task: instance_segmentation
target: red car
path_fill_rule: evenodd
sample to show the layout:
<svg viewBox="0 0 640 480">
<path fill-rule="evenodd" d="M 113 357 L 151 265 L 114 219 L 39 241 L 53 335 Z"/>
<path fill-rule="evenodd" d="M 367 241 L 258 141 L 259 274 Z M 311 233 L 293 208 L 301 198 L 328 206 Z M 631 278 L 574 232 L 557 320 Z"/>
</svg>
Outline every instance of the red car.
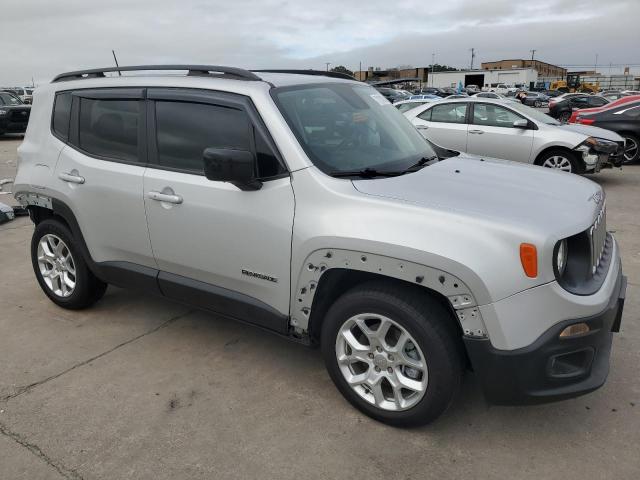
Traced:
<svg viewBox="0 0 640 480">
<path fill-rule="evenodd" d="M 574 110 L 571 116 L 568 121 L 568 123 L 576 123 L 578 115 L 581 115 L 589 113 L 599 112 L 610 108 L 614 108 L 628 102 L 636 101 L 640 100 L 640 95 L 628 95 L 630 96 L 625 96 L 611 102 L 601 107 L 584 109 L 580 110 Z"/>
</svg>

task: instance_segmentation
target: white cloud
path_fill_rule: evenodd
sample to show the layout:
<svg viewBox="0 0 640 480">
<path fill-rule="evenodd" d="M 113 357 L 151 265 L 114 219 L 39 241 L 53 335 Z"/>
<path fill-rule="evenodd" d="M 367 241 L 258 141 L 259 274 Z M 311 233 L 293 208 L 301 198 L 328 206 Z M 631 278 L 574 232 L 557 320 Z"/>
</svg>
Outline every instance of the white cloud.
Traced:
<svg viewBox="0 0 640 480">
<path fill-rule="evenodd" d="M 478 53 L 477 61 L 528 56 L 530 49 L 535 48 L 539 59 L 564 64 L 588 64 L 599 54 L 599 63 L 640 63 L 636 47 L 640 39 L 636 23 L 640 15 L 640 3 L 636 0 L 541 0 L 537 2 L 458 0 L 443 2 L 370 0 L 366 2 L 343 0 L 268 0 L 257 2 L 222 0 L 55 0 L 29 0 L 4 4 L 0 24 L 0 42 L 3 54 L 0 84 L 24 84 L 33 77 L 38 81 L 45 81 L 63 71 L 112 65 L 111 49 L 116 49 L 121 64 L 160 63 L 197 63 L 226 64 L 250 68 L 281 67 L 324 68 L 324 62 L 342 63 L 354 69 L 361 60 L 364 66 L 427 65 L 434 51 L 438 62 L 462 67 L 468 65 L 469 47 L 475 47 Z"/>
</svg>

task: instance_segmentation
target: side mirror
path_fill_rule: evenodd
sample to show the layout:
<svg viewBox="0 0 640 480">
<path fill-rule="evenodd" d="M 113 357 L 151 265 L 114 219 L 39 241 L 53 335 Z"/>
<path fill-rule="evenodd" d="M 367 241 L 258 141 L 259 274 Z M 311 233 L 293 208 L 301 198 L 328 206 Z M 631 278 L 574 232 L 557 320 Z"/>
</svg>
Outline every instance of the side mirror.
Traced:
<svg viewBox="0 0 640 480">
<path fill-rule="evenodd" d="M 248 151 L 222 148 L 206 148 L 203 153 L 204 171 L 206 178 L 213 181 L 219 181 L 231 183 L 242 190 L 257 190 L 262 187 L 262 183 L 256 178 L 255 171 L 255 159 L 254 154 Z"/>
<path fill-rule="evenodd" d="M 513 122 L 513 126 L 514 128 L 527 129 L 529 128 L 529 123 L 528 121 L 524 119 L 520 119 Z"/>
</svg>

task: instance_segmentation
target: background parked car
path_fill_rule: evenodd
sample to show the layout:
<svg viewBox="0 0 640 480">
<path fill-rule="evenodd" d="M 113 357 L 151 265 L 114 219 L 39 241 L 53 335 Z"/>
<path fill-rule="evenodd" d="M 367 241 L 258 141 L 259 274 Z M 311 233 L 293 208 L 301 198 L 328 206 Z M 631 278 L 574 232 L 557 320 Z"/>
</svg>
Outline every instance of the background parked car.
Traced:
<svg viewBox="0 0 640 480">
<path fill-rule="evenodd" d="M 404 114 L 427 139 L 443 147 L 476 155 L 524 162 L 576 173 L 596 171 L 605 166 L 609 166 L 610 156 L 624 150 L 624 138 L 606 129 L 561 124 L 544 113 L 518 103 L 470 97 L 463 100 L 443 100 L 409 110 Z"/>
<path fill-rule="evenodd" d="M 440 97 L 436 96 L 424 95 L 416 95 L 407 100 L 402 100 L 397 102 L 393 104 L 401 113 L 403 113 L 409 110 L 428 103 L 435 101 L 440 100 Z M 412 98 L 414 97 L 421 97 L 419 98 Z M 424 98 L 426 97 L 432 97 L 430 98 Z"/>
<path fill-rule="evenodd" d="M 8 92 L 0 92 L 0 136 L 6 133 L 25 133 L 30 115 L 31 106 L 25 104 L 16 96 Z"/>
<path fill-rule="evenodd" d="M 405 100 L 409 98 L 410 94 L 402 93 L 402 92 L 392 88 L 382 87 L 375 87 L 377 91 L 390 101 L 392 104 L 398 101 Z"/>
<path fill-rule="evenodd" d="M 609 100 L 613 101 L 624 97 L 628 95 L 619 91 L 605 91 L 600 94 L 600 95 Z"/>
<path fill-rule="evenodd" d="M 623 103 L 611 108 L 606 108 L 599 111 L 585 112 L 579 112 L 576 121 L 578 124 L 601 127 L 616 132 L 625 139 L 624 160 L 625 163 L 632 163 L 640 160 L 640 100 Z"/>
<path fill-rule="evenodd" d="M 504 95 L 498 93 L 492 92 L 479 92 L 471 96 L 481 98 L 488 98 L 497 100 L 510 101 L 517 101 L 512 97 L 508 97 Z"/>
<path fill-rule="evenodd" d="M 0 90 L 7 91 L 14 94 L 19 97 L 22 102 L 26 104 L 31 104 L 32 102 L 33 88 L 25 87 L 14 87 L 10 88 L 0 89 Z"/>
<path fill-rule="evenodd" d="M 562 122 L 566 122 L 569 120 L 574 109 L 579 109 L 601 107 L 609 103 L 609 100 L 601 96 L 586 94 L 565 94 L 549 101 L 549 115 Z"/>
<path fill-rule="evenodd" d="M 525 105 L 532 106 L 537 108 L 544 107 L 548 106 L 550 98 L 542 92 L 524 92 L 525 94 L 524 100 L 522 101 Z"/>
<path fill-rule="evenodd" d="M 640 95 L 630 95 L 628 96 L 624 96 L 605 105 L 601 107 L 597 107 L 578 110 L 573 111 L 568 123 L 576 123 L 576 120 L 579 114 L 586 113 L 597 112 L 601 111 L 605 109 L 613 108 L 626 103 L 640 101 Z"/>
<path fill-rule="evenodd" d="M 442 88 L 430 87 L 423 87 L 425 88 L 414 90 L 414 94 L 432 95 L 436 95 L 442 98 L 446 97 L 447 96 L 451 94 L 446 90 Z"/>
</svg>

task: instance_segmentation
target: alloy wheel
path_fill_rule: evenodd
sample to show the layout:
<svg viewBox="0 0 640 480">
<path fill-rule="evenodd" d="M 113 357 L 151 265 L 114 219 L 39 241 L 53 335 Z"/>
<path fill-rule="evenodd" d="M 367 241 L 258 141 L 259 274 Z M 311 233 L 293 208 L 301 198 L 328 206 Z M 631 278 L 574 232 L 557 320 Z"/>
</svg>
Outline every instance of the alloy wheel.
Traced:
<svg viewBox="0 0 640 480">
<path fill-rule="evenodd" d="M 542 164 L 543 167 L 558 169 L 564 171 L 568 172 L 572 172 L 572 168 L 571 163 L 569 159 L 563 156 L 559 155 L 555 155 L 546 159 Z"/>
<path fill-rule="evenodd" d="M 61 238 L 53 234 L 46 234 L 39 240 L 37 251 L 37 255 L 38 267 L 43 280 L 47 287 L 56 295 L 64 298 L 68 297 L 74 292 L 76 284 L 76 271 L 74 259 L 68 247 Z"/>
<path fill-rule="evenodd" d="M 339 368 L 348 385 L 363 399 L 379 408 L 390 411 L 400 411 L 409 409 L 417 404 L 423 397 L 427 389 L 428 373 L 425 356 L 409 332 L 399 324 L 387 317 L 377 314 L 366 313 L 353 316 L 343 323 L 336 338 L 335 353 Z"/>
<path fill-rule="evenodd" d="M 639 146 L 637 141 L 633 138 L 629 137 L 625 137 L 625 145 L 624 154 L 625 162 L 630 162 L 634 161 L 638 153 Z"/>
</svg>

